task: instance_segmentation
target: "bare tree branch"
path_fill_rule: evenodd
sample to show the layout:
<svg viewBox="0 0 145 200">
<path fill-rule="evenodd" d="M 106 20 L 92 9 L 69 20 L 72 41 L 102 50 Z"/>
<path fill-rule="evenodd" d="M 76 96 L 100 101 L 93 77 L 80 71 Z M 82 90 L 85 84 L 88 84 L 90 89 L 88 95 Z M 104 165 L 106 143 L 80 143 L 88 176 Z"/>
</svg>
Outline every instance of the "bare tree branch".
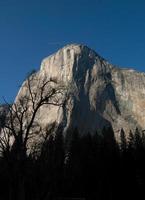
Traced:
<svg viewBox="0 0 145 200">
<path fill-rule="evenodd" d="M 35 124 L 36 114 L 37 116 L 38 111 L 42 106 L 47 105 L 59 106 L 64 106 L 64 102 L 63 97 L 66 91 L 66 86 L 65 88 L 64 84 L 57 83 L 57 80 L 48 79 L 45 76 L 43 80 L 39 79 L 36 75 L 30 75 L 24 83 L 21 88 L 21 94 L 17 97 L 16 102 L 12 105 L 8 104 L 5 100 L 5 103 L 8 105 L 9 111 L 5 125 L 2 131 L 3 133 L 3 137 L 1 138 L 0 145 L 3 149 L 7 147 L 5 146 L 9 147 L 10 139 L 12 137 L 14 138 L 14 142 L 18 147 L 23 146 L 26 151 L 28 139 L 32 138 L 32 137 Z"/>
</svg>

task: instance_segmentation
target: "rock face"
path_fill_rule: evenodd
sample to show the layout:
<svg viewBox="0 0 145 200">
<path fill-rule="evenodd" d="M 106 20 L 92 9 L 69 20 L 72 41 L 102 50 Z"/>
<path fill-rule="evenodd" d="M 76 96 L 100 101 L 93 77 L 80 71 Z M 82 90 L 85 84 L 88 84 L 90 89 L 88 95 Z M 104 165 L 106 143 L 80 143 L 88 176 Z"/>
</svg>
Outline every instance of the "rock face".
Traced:
<svg viewBox="0 0 145 200">
<path fill-rule="evenodd" d="M 117 138 L 121 128 L 122 128 L 128 133 L 130 129 L 133 130 L 137 127 L 145 130 L 145 74 L 131 69 L 122 69 L 111 64 L 101 57 L 94 51 L 83 45 L 72 44 L 64 47 L 54 54 L 44 59 L 41 65 L 40 71 L 36 73 L 37 79 L 43 79 L 45 76 L 49 79 L 54 79 L 67 85 L 69 89 L 67 101 L 65 107 L 61 106 L 47 106 L 49 105 L 42 106 L 37 115 L 36 120 L 40 123 L 43 128 L 56 121 L 59 124 L 63 124 L 64 131 L 70 127 L 77 127 L 82 135 L 85 132 L 95 132 L 96 130 L 100 131 L 104 127 L 112 125 Z M 16 98 L 16 102 L 25 93 L 21 88 Z"/>
</svg>

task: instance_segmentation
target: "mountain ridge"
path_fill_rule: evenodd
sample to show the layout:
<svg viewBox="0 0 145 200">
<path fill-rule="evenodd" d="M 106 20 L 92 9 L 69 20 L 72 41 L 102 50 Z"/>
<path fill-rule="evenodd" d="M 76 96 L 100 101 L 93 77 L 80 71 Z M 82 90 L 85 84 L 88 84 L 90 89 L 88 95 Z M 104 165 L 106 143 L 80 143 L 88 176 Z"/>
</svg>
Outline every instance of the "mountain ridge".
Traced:
<svg viewBox="0 0 145 200">
<path fill-rule="evenodd" d="M 145 72 L 141 71 L 138 70 L 133 67 L 127 66 L 121 66 L 117 64 L 115 64 L 109 61 L 105 58 L 103 57 L 97 52 L 93 49 L 89 47 L 87 47 L 89 46 L 84 44 L 78 43 L 72 43 L 68 44 L 60 48 L 54 52 L 50 55 L 43 58 L 41 62 L 41 66 L 43 62 L 44 61 L 49 58 L 50 58 L 56 54 L 58 52 L 70 47 L 74 47 L 74 46 L 82 48 L 86 48 L 91 51 L 92 51 L 99 57 L 106 62 L 111 65 L 115 68 L 117 68 L 121 70 L 128 70 L 133 71 L 137 73 L 141 73 L 145 74 Z"/>
</svg>

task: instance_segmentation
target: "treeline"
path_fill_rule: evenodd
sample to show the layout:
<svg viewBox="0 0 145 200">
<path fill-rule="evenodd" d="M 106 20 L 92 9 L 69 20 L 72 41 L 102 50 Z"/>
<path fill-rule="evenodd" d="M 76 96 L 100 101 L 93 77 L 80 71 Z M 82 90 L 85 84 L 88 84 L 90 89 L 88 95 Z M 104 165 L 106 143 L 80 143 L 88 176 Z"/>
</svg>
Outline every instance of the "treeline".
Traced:
<svg viewBox="0 0 145 200">
<path fill-rule="evenodd" d="M 0 200 L 53 200 L 66 198 L 84 198 L 88 200 L 102 200 L 139 199 L 145 199 L 145 194 L 144 190 L 145 186 L 145 138 L 144 133 L 140 133 L 138 129 L 136 129 L 135 133 L 130 132 L 127 138 L 123 128 L 120 133 L 120 143 L 116 142 L 112 128 L 103 129 L 101 134 L 96 133 L 94 134 L 89 133 L 82 136 L 77 129 L 68 131 L 64 139 L 61 129 L 55 134 L 50 135 L 49 139 L 44 142 L 41 148 L 41 152 L 39 155 L 31 154 L 26 157 L 20 156 L 22 157 L 17 156 L 16 150 L 15 148 L 10 151 L 3 152 L 3 155 L 0 160 Z"/>
</svg>

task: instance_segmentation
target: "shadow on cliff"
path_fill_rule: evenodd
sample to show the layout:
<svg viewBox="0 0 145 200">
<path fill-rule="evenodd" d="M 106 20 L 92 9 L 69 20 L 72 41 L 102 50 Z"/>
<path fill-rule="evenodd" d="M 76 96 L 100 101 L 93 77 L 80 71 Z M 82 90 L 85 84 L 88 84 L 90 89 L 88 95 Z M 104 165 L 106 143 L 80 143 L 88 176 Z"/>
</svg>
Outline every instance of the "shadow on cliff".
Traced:
<svg viewBox="0 0 145 200">
<path fill-rule="evenodd" d="M 113 106 L 115 109 L 117 114 L 120 115 L 121 113 L 116 97 L 114 88 L 112 84 L 111 83 L 107 83 L 104 89 L 101 94 L 100 94 L 98 98 L 99 99 L 96 103 L 96 105 L 100 110 L 102 114 L 105 110 L 107 103 L 110 101 Z"/>
<path fill-rule="evenodd" d="M 103 110 L 105 110 L 106 104 L 109 99 L 112 101 L 117 111 L 117 113 L 121 113 L 117 105 L 117 103 L 114 89 L 112 85 L 106 85 L 106 87 L 102 92 L 100 97 L 99 97 L 101 101 L 99 103 L 96 99 L 96 109 L 91 106 L 89 94 L 89 90 L 90 88 L 87 89 L 87 93 L 84 88 L 86 77 L 87 72 L 89 72 L 89 76 L 88 78 L 89 84 L 91 83 L 90 68 L 91 70 L 95 63 L 95 59 L 91 58 L 88 58 L 89 56 L 84 54 L 78 59 L 76 56 L 73 69 L 73 75 L 75 83 L 77 87 L 78 96 L 73 95 L 74 104 L 72 112 L 71 121 L 73 124 L 69 125 L 73 127 L 77 127 L 81 130 L 85 130 L 85 132 L 89 132 L 89 131 L 93 132 L 97 129 L 100 133 L 104 127 L 111 127 L 111 123 L 106 119 L 104 118 L 102 114 Z M 85 56 L 87 56 L 88 59 L 85 59 Z"/>
</svg>

